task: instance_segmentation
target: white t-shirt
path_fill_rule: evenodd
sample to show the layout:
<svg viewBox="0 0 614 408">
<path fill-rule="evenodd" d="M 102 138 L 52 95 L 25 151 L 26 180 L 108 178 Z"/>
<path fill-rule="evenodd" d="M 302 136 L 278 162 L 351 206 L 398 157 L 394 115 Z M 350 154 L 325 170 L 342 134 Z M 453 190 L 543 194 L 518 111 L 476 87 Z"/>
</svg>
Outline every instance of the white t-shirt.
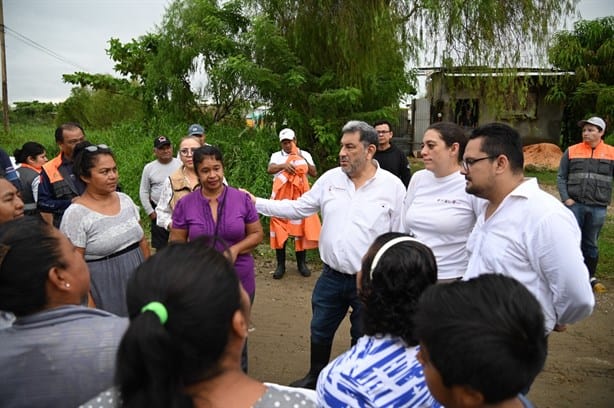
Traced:
<svg viewBox="0 0 614 408">
<path fill-rule="evenodd" d="M 283 149 L 272 154 L 269 161 L 269 164 L 275 164 L 277 165 L 286 163 L 288 158 L 289 154 L 284 152 Z M 304 158 L 308 165 L 315 166 L 313 159 L 310 153 L 304 150 L 298 149 L 298 153 Z M 275 174 L 279 174 L 279 172 Z"/>
<path fill-rule="evenodd" d="M 466 242 L 476 221 L 476 217 L 487 202 L 465 192 L 465 178 L 459 171 L 444 177 L 435 177 L 434 173 L 428 170 L 419 170 L 412 177 L 404 200 L 403 211 L 403 227 L 405 232 L 411 232 L 422 242 L 431 248 L 437 260 L 438 272 L 438 279 L 450 279 L 462 277 L 467 269 L 468 255 L 466 251 Z"/>
</svg>

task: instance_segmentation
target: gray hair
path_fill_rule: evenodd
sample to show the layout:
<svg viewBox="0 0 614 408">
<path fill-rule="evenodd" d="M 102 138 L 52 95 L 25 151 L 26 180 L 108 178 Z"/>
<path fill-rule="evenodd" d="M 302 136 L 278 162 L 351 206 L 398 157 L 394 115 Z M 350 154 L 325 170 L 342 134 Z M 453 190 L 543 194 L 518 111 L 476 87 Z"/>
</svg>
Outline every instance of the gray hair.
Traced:
<svg viewBox="0 0 614 408">
<path fill-rule="evenodd" d="M 342 134 L 359 132 L 359 139 L 365 147 L 367 147 L 372 144 L 376 146 L 378 145 L 378 138 L 376 130 L 372 126 L 367 123 L 363 121 L 352 120 L 347 122 L 342 129 Z"/>
</svg>

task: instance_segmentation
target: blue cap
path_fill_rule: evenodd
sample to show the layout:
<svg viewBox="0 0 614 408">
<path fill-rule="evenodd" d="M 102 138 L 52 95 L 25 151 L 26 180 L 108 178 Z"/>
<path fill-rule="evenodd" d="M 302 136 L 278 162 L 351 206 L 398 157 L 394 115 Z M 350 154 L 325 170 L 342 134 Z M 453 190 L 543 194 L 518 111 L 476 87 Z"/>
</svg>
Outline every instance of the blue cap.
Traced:
<svg viewBox="0 0 614 408">
<path fill-rule="evenodd" d="M 198 135 L 202 135 L 205 134 L 205 131 L 203 127 L 199 124 L 193 124 L 189 126 L 188 131 L 188 136 Z"/>
</svg>

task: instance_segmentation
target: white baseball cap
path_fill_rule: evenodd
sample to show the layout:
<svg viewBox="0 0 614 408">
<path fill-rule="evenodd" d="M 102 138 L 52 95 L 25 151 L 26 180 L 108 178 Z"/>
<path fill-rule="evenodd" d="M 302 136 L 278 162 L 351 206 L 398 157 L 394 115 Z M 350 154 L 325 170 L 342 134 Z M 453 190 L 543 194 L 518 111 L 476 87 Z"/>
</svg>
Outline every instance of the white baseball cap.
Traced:
<svg viewBox="0 0 614 408">
<path fill-rule="evenodd" d="M 294 140 L 295 138 L 295 133 L 292 129 L 288 128 L 285 128 L 281 130 L 279 134 L 279 139 L 280 141 L 287 140 Z"/>
<path fill-rule="evenodd" d="M 591 118 L 584 120 L 582 120 L 578 122 L 578 126 L 582 127 L 586 124 L 591 124 L 598 127 L 601 131 L 605 130 L 606 126 L 605 122 L 602 118 L 598 117 L 591 117 Z"/>
</svg>

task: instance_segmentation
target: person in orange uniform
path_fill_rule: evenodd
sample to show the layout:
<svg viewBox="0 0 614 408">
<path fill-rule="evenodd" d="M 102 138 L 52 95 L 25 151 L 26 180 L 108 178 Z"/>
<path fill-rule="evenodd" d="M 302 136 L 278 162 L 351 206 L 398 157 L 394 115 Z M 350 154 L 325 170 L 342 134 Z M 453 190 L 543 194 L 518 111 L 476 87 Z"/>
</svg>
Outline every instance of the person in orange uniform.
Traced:
<svg viewBox="0 0 614 408">
<path fill-rule="evenodd" d="M 296 200 L 310 189 L 307 174 L 313 177 L 317 176 L 317 170 L 310 153 L 297 147 L 295 133 L 292 129 L 286 128 L 280 131 L 279 138 L 282 149 L 272 154 L 268 165 L 267 172 L 274 175 L 271 199 L 280 200 L 287 199 Z M 276 250 L 277 267 L 273 275 L 273 279 L 281 279 L 285 273 L 286 245 L 287 239 L 291 236 L 295 238 L 295 249 L 298 271 L 303 277 L 309 277 L 311 273 L 306 264 L 306 250 L 317 248 L 321 225 L 317 213 L 301 220 L 290 220 L 271 216 L 270 223 L 270 247 Z"/>
</svg>

